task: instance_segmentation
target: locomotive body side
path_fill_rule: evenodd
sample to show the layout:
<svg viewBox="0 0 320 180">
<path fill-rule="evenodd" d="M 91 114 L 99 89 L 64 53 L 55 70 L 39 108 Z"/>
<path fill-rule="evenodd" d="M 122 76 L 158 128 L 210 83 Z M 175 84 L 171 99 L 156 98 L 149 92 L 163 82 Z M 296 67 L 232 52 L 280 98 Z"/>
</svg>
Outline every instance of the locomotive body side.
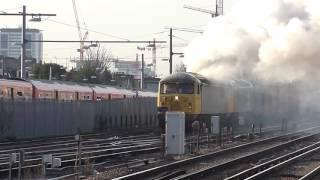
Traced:
<svg viewBox="0 0 320 180">
<path fill-rule="evenodd" d="M 215 85 L 203 85 L 201 89 L 201 114 L 215 114 L 232 112 L 234 111 L 234 108 L 230 109 L 229 104 L 230 102 L 231 104 L 231 96 L 233 96 L 226 87 Z"/>
</svg>

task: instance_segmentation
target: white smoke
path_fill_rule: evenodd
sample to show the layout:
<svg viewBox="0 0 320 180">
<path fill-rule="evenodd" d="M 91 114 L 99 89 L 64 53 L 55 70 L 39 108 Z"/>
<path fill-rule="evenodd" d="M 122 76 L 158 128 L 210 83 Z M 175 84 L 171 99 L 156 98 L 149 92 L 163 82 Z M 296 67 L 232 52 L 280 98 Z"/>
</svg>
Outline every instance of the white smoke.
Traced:
<svg viewBox="0 0 320 180">
<path fill-rule="evenodd" d="M 214 18 L 210 21 L 203 34 L 192 41 L 190 45 L 185 49 L 185 56 L 184 63 L 187 65 L 188 71 L 197 72 L 213 79 L 219 80 L 248 78 L 274 82 L 289 82 L 297 80 L 304 81 L 311 80 L 320 80 L 320 0 L 239 0 L 235 6 L 226 15 Z"/>
</svg>

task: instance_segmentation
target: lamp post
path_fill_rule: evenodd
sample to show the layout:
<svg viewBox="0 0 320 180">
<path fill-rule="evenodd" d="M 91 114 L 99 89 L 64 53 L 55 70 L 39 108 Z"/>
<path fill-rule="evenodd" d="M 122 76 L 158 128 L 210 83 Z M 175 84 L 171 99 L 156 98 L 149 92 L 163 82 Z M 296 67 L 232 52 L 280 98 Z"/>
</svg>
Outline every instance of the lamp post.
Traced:
<svg viewBox="0 0 320 180">
<path fill-rule="evenodd" d="M 170 37 L 169 46 L 169 73 L 172 74 L 172 61 L 173 55 L 184 55 L 184 53 L 175 53 L 173 52 L 172 41 L 173 36 L 172 33 L 173 28 L 170 28 L 170 32 L 169 37 Z"/>
<path fill-rule="evenodd" d="M 3 56 L 1 57 L 2 63 L 2 76 L 4 79 L 5 69 L 4 71 L 5 64 L 4 66 L 5 61 Z"/>
<path fill-rule="evenodd" d="M 144 55 L 143 51 L 145 50 L 145 47 L 139 47 L 139 46 L 136 48 L 142 52 L 141 55 L 141 60 L 142 58 L 141 63 L 141 75 L 140 79 L 141 77 L 140 84 L 140 89 L 143 89 L 144 87 Z"/>
<path fill-rule="evenodd" d="M 21 76 L 20 74 L 21 79 L 24 79 L 25 77 L 25 71 L 24 62 L 26 50 L 26 38 L 25 40 L 26 32 L 25 34 L 26 28 L 26 6 L 23 6 L 23 10 L 22 21 L 23 22 L 22 25 L 22 30 L 21 35 L 22 33 L 21 40 Z"/>
</svg>

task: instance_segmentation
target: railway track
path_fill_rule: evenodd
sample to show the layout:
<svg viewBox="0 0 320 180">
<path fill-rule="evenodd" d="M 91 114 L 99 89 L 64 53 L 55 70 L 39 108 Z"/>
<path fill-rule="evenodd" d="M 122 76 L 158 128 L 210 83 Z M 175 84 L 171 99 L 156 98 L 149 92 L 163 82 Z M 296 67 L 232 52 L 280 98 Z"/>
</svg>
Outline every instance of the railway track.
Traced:
<svg viewBox="0 0 320 180">
<path fill-rule="evenodd" d="M 32 147 L 44 145 L 48 145 L 62 143 L 73 143 L 76 141 L 74 140 L 75 136 L 73 135 L 65 135 L 67 136 L 47 137 L 43 137 L 28 139 L 22 139 L 4 140 L 0 141 L 0 150 L 10 149 L 21 148 Z M 81 134 L 81 138 L 84 140 L 97 139 L 105 138 L 103 139 L 130 138 L 131 138 L 143 136 L 148 136 L 152 130 L 150 129 L 141 129 L 143 130 L 131 131 L 124 132 L 118 133 L 111 132 L 105 133 L 97 133 Z M 148 135 L 143 135 L 143 134 L 147 134 Z M 120 136 L 122 137 L 117 137 Z"/>
<path fill-rule="evenodd" d="M 120 146 L 124 146 L 137 145 L 141 143 L 145 143 L 155 141 L 157 137 L 150 137 L 143 136 L 139 137 L 135 137 L 138 139 L 126 139 L 126 138 L 110 140 L 112 139 L 87 140 L 82 142 L 82 148 L 80 148 L 84 151 L 92 151 L 102 149 L 115 148 Z M 69 143 L 69 142 L 65 143 L 65 142 L 60 144 L 46 145 L 39 146 L 33 147 L 23 148 L 21 149 L 25 151 L 25 159 L 31 159 L 35 157 L 39 157 L 44 154 L 53 154 L 58 155 L 62 154 L 75 152 L 77 149 L 77 143 L 73 141 L 73 142 Z M 0 165 L 2 161 L 6 161 L 8 153 L 9 154 L 18 151 L 14 149 L 9 149 L 7 150 L 1 150 L 0 153 Z"/>
<path fill-rule="evenodd" d="M 269 138 L 253 142 L 254 143 L 248 143 L 204 155 L 199 156 L 185 159 L 171 163 L 139 171 L 138 169 L 137 172 L 116 178 L 117 179 L 168 179 L 172 178 L 183 179 L 199 179 L 199 177 L 203 177 L 211 173 L 225 168 L 238 161 L 243 161 L 244 158 L 251 158 L 255 159 L 258 155 L 261 157 L 275 150 L 283 148 L 290 145 L 293 146 L 298 143 L 301 143 L 307 139 L 312 139 L 318 135 L 318 133 L 314 133 L 308 134 L 302 131 L 299 132 L 291 133 L 284 135 Z"/>
<path fill-rule="evenodd" d="M 292 179 L 309 178 L 312 176 L 308 173 L 313 170 L 311 169 L 317 168 L 320 162 L 319 156 L 318 154 L 320 150 L 320 140 L 308 146 L 298 150 L 271 160 L 267 162 L 260 164 L 249 169 L 243 171 L 233 176 L 225 179 L 227 180 L 244 179 L 252 180 L 255 179 L 287 179 L 291 178 Z"/>
<path fill-rule="evenodd" d="M 150 153 L 159 151 L 159 138 L 150 134 L 146 134 L 144 135 L 121 137 L 113 137 L 105 138 L 104 136 L 100 137 L 97 135 L 84 137 L 81 142 L 81 146 L 82 164 L 86 160 L 97 163 L 101 162 L 108 158 L 112 158 L 122 156 L 134 155 L 144 153 Z M 77 146 L 77 142 L 74 140 L 70 140 L 71 136 L 67 138 L 59 138 L 55 139 L 51 142 L 47 140 L 46 142 L 41 142 L 29 141 L 21 147 L 14 143 L 13 143 L 8 147 L 3 147 L 0 151 L 0 178 L 7 177 L 9 170 L 8 171 L 9 163 L 9 154 L 23 150 L 24 154 L 23 171 L 28 170 L 32 171 L 35 169 L 41 169 L 42 165 L 42 155 L 51 154 L 56 158 L 61 158 L 62 162 L 62 167 L 74 166 L 76 158 Z M 14 175 L 18 169 L 18 164 L 14 164 L 12 169 Z"/>
<path fill-rule="evenodd" d="M 124 137 L 108 137 L 104 134 L 91 134 L 82 136 L 82 167 L 87 159 L 95 168 L 106 169 L 115 169 L 125 167 L 131 169 L 139 168 L 145 165 L 162 163 L 162 159 L 158 159 L 160 148 L 160 140 L 158 136 L 153 136 L 149 134 Z M 20 149 L 24 150 L 25 154 L 25 160 L 23 166 L 23 171 L 38 171 L 42 168 L 41 157 L 45 154 L 53 154 L 54 157 L 62 159 L 62 168 L 49 168 L 49 171 L 56 172 L 52 175 L 46 177 L 53 177 L 66 175 L 66 177 L 74 175 L 74 166 L 76 158 L 77 142 L 73 140 L 74 136 L 69 136 L 67 137 L 61 137 L 45 139 L 42 142 L 40 139 L 30 140 L 26 140 L 18 142 L 4 142 L 0 143 L 0 178 L 7 178 L 8 172 L 8 154 L 15 152 Z M 279 128 L 272 127 L 270 128 L 264 128 L 264 134 L 272 134 L 279 130 Z M 16 163 L 13 167 L 13 174 L 16 174 L 18 168 Z M 201 141 L 205 143 L 208 139 L 204 137 Z M 127 174 L 132 172 L 126 172 Z M 173 174 L 179 174 L 179 172 Z"/>
</svg>

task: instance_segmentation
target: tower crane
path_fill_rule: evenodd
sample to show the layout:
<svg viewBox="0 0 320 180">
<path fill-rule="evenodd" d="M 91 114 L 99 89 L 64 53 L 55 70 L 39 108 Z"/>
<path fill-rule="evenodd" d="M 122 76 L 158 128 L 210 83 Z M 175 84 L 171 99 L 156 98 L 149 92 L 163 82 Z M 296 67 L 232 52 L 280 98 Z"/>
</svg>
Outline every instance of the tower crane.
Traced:
<svg viewBox="0 0 320 180">
<path fill-rule="evenodd" d="M 213 11 L 209 10 L 196 7 L 185 5 L 184 4 L 184 8 L 197 11 L 204 13 L 210 14 L 213 18 L 214 17 L 218 16 L 223 15 L 223 0 L 216 0 L 216 2 L 215 11 Z"/>
<path fill-rule="evenodd" d="M 80 26 L 78 14 L 75 0 L 72 0 L 73 5 L 73 9 L 77 25 L 78 32 L 80 43 L 80 48 L 76 50 L 79 52 L 80 52 L 80 61 L 82 61 L 83 60 L 85 48 L 84 47 L 84 42 L 82 41 L 85 41 L 88 35 L 88 31 L 85 32 L 84 36 L 82 36 L 82 32 Z"/>
</svg>

